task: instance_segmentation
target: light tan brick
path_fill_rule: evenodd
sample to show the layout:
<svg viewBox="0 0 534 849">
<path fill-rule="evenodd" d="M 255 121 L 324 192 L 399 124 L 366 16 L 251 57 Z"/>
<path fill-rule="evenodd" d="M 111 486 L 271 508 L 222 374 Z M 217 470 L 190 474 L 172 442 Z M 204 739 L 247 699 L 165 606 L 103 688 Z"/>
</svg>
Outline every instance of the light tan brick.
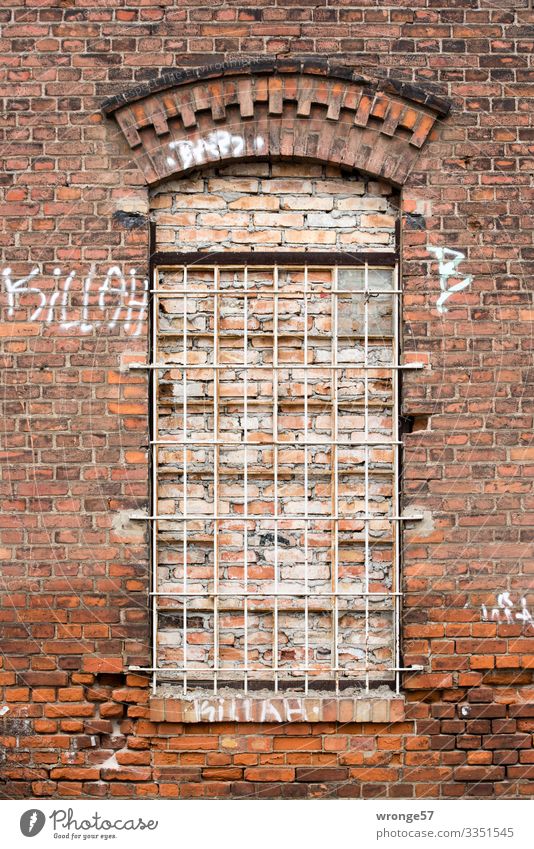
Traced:
<svg viewBox="0 0 534 849">
<path fill-rule="evenodd" d="M 384 210 L 387 208 L 387 204 L 386 200 L 382 198 L 364 197 L 349 197 L 338 199 L 335 203 L 336 208 L 342 210 Z"/>
<path fill-rule="evenodd" d="M 299 178 L 301 179 L 273 179 L 269 181 L 262 181 L 262 192 L 272 194 L 290 194 L 294 195 L 301 194 L 311 194 L 312 188 L 312 184 L 310 180 Z"/>
<path fill-rule="evenodd" d="M 331 197 L 286 196 L 281 198 L 281 208 L 293 210 L 319 210 L 328 211 L 332 209 L 334 204 L 334 199 Z"/>
<path fill-rule="evenodd" d="M 304 225 L 304 217 L 305 216 L 293 213 L 255 213 L 253 217 L 253 222 L 255 226 L 262 227 L 299 227 Z"/>
<path fill-rule="evenodd" d="M 336 233 L 333 231 L 329 232 L 320 229 L 311 231 L 309 230 L 289 230 L 284 232 L 285 240 L 287 243 L 308 244 L 312 245 L 317 244 L 323 245 L 328 244 L 332 245 L 336 243 Z"/>
<path fill-rule="evenodd" d="M 257 210 L 273 211 L 279 209 L 279 198 L 261 195 L 256 196 L 244 196 L 229 202 L 228 207 L 230 209 Z"/>
</svg>

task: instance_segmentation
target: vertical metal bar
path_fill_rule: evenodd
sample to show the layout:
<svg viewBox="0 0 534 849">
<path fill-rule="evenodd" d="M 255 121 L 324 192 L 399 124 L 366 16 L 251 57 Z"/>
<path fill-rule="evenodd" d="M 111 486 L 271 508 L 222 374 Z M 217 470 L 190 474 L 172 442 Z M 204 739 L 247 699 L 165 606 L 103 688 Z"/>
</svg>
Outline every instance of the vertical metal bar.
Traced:
<svg viewBox="0 0 534 849">
<path fill-rule="evenodd" d="M 304 659 L 305 671 L 305 695 L 308 695 L 309 683 L 309 601 L 308 594 L 309 590 L 308 549 L 308 511 L 309 507 L 308 492 L 309 485 L 308 479 L 308 371 L 305 367 L 304 376 L 304 492 L 304 560 L 305 622 L 305 655 Z M 308 366 L 308 265 L 304 269 L 304 366 Z"/>
<path fill-rule="evenodd" d="M 219 466 L 220 460 L 219 431 L 219 344 L 219 270 L 216 266 L 213 274 L 214 298 L 213 306 L 214 322 L 213 381 L 214 385 L 213 394 L 213 417 L 214 460 L 213 483 L 213 504 L 214 544 L 213 548 L 214 556 L 214 576 L 213 599 L 214 608 L 213 612 L 214 618 L 214 667 L 213 686 L 214 694 L 217 694 L 218 684 L 219 654 L 219 525 L 218 515 L 219 487 Z"/>
<path fill-rule="evenodd" d="M 158 369 L 151 369 L 151 422 L 152 440 L 157 440 L 159 433 L 158 400 Z M 153 442 L 151 456 L 151 516 L 158 516 L 158 445 Z M 158 362 L 158 315 L 159 297 L 152 293 L 151 308 L 151 364 Z M 157 592 L 158 586 L 158 522 L 154 520 L 151 524 L 151 540 L 152 590 Z M 157 596 L 153 596 L 152 603 L 152 666 L 154 670 L 158 669 L 158 611 Z M 155 266 L 152 276 L 152 289 L 159 289 L 159 271 Z M 157 682 L 157 672 L 154 671 L 152 677 L 152 692 L 156 694 Z"/>
<path fill-rule="evenodd" d="M 393 335 L 392 343 L 393 349 L 393 356 L 392 385 L 393 403 L 392 440 L 394 441 L 393 450 L 393 493 L 392 514 L 399 517 L 401 508 L 399 491 L 400 459 L 400 448 L 398 444 L 399 412 L 399 372 L 397 367 L 399 363 L 400 335 L 400 315 L 401 295 L 393 293 Z M 395 685 L 396 692 L 400 692 L 400 598 L 397 594 L 400 589 L 400 545 L 402 529 L 400 527 L 400 522 L 394 521 L 393 526 L 393 579 L 392 583 L 394 611 L 394 651 Z M 393 290 L 400 290 L 399 269 L 397 264 L 393 272 Z"/>
<path fill-rule="evenodd" d="M 331 451 L 332 475 L 332 515 L 337 517 L 339 513 L 338 460 L 338 373 L 337 369 L 338 325 L 338 267 L 334 266 L 332 280 L 334 292 L 331 299 L 332 340 L 331 344 L 332 370 L 332 412 L 333 416 L 331 434 L 332 438 Z M 332 637 L 333 641 L 332 652 L 332 663 L 334 671 L 336 694 L 339 694 L 338 643 L 339 608 L 338 595 L 338 518 L 332 520 L 332 531 L 333 535 L 331 565 L 332 590 L 334 594 L 332 606 Z"/>
<path fill-rule="evenodd" d="M 187 267 L 183 266 L 183 286 L 184 290 L 183 303 L 183 395 L 182 403 L 183 427 L 183 438 L 184 442 L 183 449 L 183 512 L 184 516 L 183 529 L 183 568 L 184 572 L 183 587 L 184 592 L 183 603 L 183 664 L 184 668 L 183 683 L 184 696 L 187 692 L 187 600 L 188 579 L 187 572 L 187 522 L 188 508 L 187 453 L 187 412 L 187 346 L 188 342 L 187 333 L 188 307 L 186 290 L 187 286 Z"/>
<path fill-rule="evenodd" d="M 365 594 L 365 671 L 366 689 L 369 693 L 369 598 L 368 594 L 369 590 L 369 524 L 367 520 L 364 524 Z M 369 453 L 369 400 L 368 371 L 365 367 L 364 372 L 364 428 L 365 450 L 364 484 L 365 490 L 364 497 L 365 509 L 365 515 L 369 516 L 369 464 L 370 460 Z M 369 343 L 368 303 L 369 295 L 368 263 L 366 261 L 364 272 L 364 365 L 368 367 Z"/>
<path fill-rule="evenodd" d="M 245 293 L 244 302 L 244 336 L 243 341 L 244 387 L 243 422 L 244 456 L 244 486 L 243 505 L 244 515 L 248 516 L 248 393 L 248 298 Z M 245 594 L 244 601 L 244 662 L 245 666 L 244 681 L 244 694 L 248 694 L 248 565 L 248 522 L 245 518 L 243 527 L 244 541 L 244 590 Z M 244 288 L 246 294 L 248 287 L 248 266 L 244 267 Z"/>
<path fill-rule="evenodd" d="M 274 487 L 274 599 L 273 626 L 273 657 L 274 691 L 278 693 L 278 555 L 278 367 L 278 297 L 279 275 L 278 265 L 274 266 L 273 316 L 273 441 L 273 465 Z"/>
</svg>

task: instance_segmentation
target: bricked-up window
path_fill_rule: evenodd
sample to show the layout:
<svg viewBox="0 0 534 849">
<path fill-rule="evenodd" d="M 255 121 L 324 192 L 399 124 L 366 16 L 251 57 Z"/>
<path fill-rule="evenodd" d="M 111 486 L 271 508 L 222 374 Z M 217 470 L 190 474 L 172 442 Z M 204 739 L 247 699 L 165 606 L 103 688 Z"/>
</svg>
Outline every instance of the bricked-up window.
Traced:
<svg viewBox="0 0 534 849">
<path fill-rule="evenodd" d="M 398 282 L 393 256 L 385 253 L 381 262 L 349 259 L 303 265 L 303 255 L 291 262 L 281 254 L 278 262 L 234 262 L 227 255 L 222 265 L 204 258 L 194 263 L 155 268 L 152 338 L 153 471 L 152 532 L 154 641 L 153 662 L 154 682 L 178 682 L 184 694 L 199 688 L 217 693 L 229 687 L 245 692 L 264 687 L 273 692 L 362 687 L 398 679 L 399 548 L 398 439 Z"/>
</svg>

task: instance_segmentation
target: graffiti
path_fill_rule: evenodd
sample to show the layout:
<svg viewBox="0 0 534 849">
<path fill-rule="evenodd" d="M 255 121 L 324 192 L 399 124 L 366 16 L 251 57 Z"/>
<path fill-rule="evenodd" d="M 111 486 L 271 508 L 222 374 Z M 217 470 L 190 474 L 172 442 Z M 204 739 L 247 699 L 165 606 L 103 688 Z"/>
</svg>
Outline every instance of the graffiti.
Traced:
<svg viewBox="0 0 534 849">
<path fill-rule="evenodd" d="M 174 141 L 169 143 L 168 147 L 178 155 L 180 162 L 172 155 L 167 155 L 167 166 L 172 167 L 181 167 L 186 169 L 196 165 L 200 165 L 214 159 L 218 159 L 229 156 L 238 157 L 242 154 L 245 148 L 245 141 L 242 135 L 233 135 L 224 130 L 217 130 L 208 134 L 205 138 L 201 138 L 194 142 L 187 140 Z M 254 153 L 260 154 L 265 146 L 264 139 L 258 135 L 253 142 Z"/>
<path fill-rule="evenodd" d="M 465 259 L 465 255 L 461 252 L 452 249 L 433 246 L 428 246 L 427 250 L 435 255 L 438 261 L 441 292 L 437 300 L 436 305 L 438 312 L 442 313 L 447 312 L 447 308 L 443 304 L 449 299 L 453 293 L 461 291 L 471 284 L 474 276 L 468 275 L 457 274 L 457 269 L 460 263 Z M 449 285 L 449 281 L 451 277 L 456 281 Z"/>
<path fill-rule="evenodd" d="M 19 293 L 26 293 L 33 292 L 39 295 L 41 301 L 40 305 L 32 315 L 31 320 L 40 313 L 40 311 L 46 302 L 46 295 L 38 288 L 24 285 L 31 281 L 39 272 L 39 268 L 34 268 L 27 276 L 15 281 L 11 281 L 11 268 L 7 268 L 2 271 L 8 300 L 8 317 L 13 317 L 15 306 L 15 295 Z"/>
<path fill-rule="evenodd" d="M 294 699 L 285 697 L 274 699 L 230 698 L 224 699 L 198 699 L 192 700 L 191 705 L 196 722 L 237 721 L 244 722 L 257 721 L 264 722 L 268 721 L 273 722 L 305 721 L 309 717 L 306 708 L 301 699 Z M 319 713 L 316 705 L 313 709 L 314 713 Z"/>
<path fill-rule="evenodd" d="M 13 317 L 21 295 L 35 295 L 40 301 L 29 317 L 30 322 L 41 320 L 48 324 L 56 322 L 62 330 L 78 330 L 85 335 L 95 328 L 106 326 L 112 330 L 120 320 L 126 333 L 132 336 L 140 335 L 146 314 L 148 299 L 148 280 L 139 280 L 135 269 L 131 269 L 126 277 L 119 266 L 112 266 L 107 270 L 103 282 L 98 283 L 94 263 L 81 283 L 81 306 L 74 307 L 73 283 L 76 277 L 76 271 L 63 272 L 59 267 L 53 270 L 54 287 L 51 294 L 35 285 L 41 270 L 36 267 L 26 276 L 13 281 L 11 268 L 6 268 L 1 272 L 7 297 L 7 317 Z"/>
<path fill-rule="evenodd" d="M 485 605 L 481 605 L 482 621 L 491 621 L 504 622 L 510 624 L 515 624 L 515 622 L 522 622 L 530 625 L 534 627 L 534 620 L 527 606 L 527 602 L 525 597 L 520 598 L 520 607 L 519 611 L 510 597 L 510 592 L 502 592 L 497 595 L 496 600 L 496 605 L 489 612 Z"/>
</svg>

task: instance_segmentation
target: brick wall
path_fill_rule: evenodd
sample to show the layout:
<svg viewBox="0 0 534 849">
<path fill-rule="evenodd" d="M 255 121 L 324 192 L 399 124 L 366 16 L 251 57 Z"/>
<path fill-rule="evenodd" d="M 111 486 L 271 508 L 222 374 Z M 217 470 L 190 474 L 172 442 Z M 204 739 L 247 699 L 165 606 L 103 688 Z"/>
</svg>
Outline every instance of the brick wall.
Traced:
<svg viewBox="0 0 534 849">
<path fill-rule="evenodd" d="M 531 112 L 527 82 L 532 16 L 522 1 L 513 9 L 477 3 L 468 8 L 422 2 L 415 7 L 311 3 L 279 5 L 112 5 L 96 10 L 17 6 L 1 11 L 5 109 L 2 116 L 2 243 L 4 278 L 2 309 L 4 434 L 1 491 L 2 624 L 3 796 L 123 797 L 254 796 L 474 797 L 532 796 L 534 707 L 532 689 L 532 392 L 528 374 L 533 316 L 529 279 L 532 266 Z M 148 663 L 147 550 L 143 532 L 128 516 L 147 504 L 147 390 L 144 376 L 127 371 L 127 363 L 146 355 L 145 280 L 148 251 L 149 180 L 114 120 L 100 112 L 103 99 L 153 80 L 163 70 L 263 55 L 327 58 L 372 76 L 386 74 L 453 100 L 451 114 L 438 120 L 404 184 L 402 235 L 405 348 L 429 356 L 430 369 L 404 377 L 405 507 L 423 510 L 424 522 L 406 529 L 404 553 L 403 663 L 424 665 L 424 672 L 404 676 L 405 717 L 391 722 L 187 723 L 149 720 L 147 678 L 126 673 L 127 665 Z M 248 219 L 234 228 L 257 237 L 275 225 Z M 175 222 L 195 236 L 197 223 Z M 442 287 L 457 286 L 450 297 L 439 299 Z M 171 196 L 161 188 L 152 201 Z M 170 208 L 159 215 L 189 214 Z"/>
<path fill-rule="evenodd" d="M 298 250 L 379 251 L 395 249 L 395 224 L 398 213 L 398 196 L 391 186 L 379 181 L 367 180 L 357 173 L 348 176 L 336 168 L 309 164 L 259 162 L 250 164 L 228 165 L 221 168 L 204 171 L 195 178 L 177 180 L 170 188 L 163 182 L 153 192 L 151 207 L 156 225 L 156 249 L 168 251 L 233 250 Z"/>
</svg>

